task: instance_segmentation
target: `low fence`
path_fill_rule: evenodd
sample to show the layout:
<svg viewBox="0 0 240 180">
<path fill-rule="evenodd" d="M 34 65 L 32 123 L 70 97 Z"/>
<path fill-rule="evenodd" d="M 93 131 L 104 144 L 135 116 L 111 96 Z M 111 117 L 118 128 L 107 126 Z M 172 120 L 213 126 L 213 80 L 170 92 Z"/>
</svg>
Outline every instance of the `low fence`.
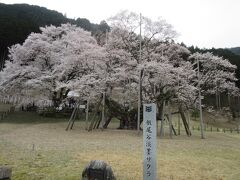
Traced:
<svg viewBox="0 0 240 180">
<path fill-rule="evenodd" d="M 216 132 L 231 133 L 236 133 L 240 134 L 240 124 L 238 128 L 237 125 L 234 127 L 229 128 L 225 127 L 218 127 L 207 124 L 204 124 L 204 131 L 209 132 Z M 179 128 L 182 130 L 184 130 L 184 127 L 182 123 L 180 123 L 180 127 L 179 127 L 177 122 L 176 122 L 172 124 L 174 125 L 173 126 L 176 131 L 178 131 L 178 127 Z M 190 125 L 190 129 L 193 131 L 200 131 L 200 125 L 193 124 L 195 125 Z"/>
<path fill-rule="evenodd" d="M 204 126 L 204 131 L 211 132 L 225 132 L 223 133 L 227 132 L 234 133 L 238 133 L 239 135 L 240 131 L 240 128 L 221 128 L 210 126 Z M 200 131 L 200 126 L 192 126 L 192 130 Z"/>
</svg>

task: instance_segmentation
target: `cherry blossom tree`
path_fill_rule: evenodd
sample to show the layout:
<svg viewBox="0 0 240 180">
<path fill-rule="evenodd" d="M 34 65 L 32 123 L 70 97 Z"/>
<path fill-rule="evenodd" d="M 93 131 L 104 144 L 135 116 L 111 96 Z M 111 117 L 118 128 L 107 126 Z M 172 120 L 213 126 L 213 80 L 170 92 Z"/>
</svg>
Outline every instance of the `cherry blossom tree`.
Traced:
<svg viewBox="0 0 240 180">
<path fill-rule="evenodd" d="M 188 49 L 173 42 L 173 40 L 177 35 L 173 28 L 163 20 L 153 21 L 145 17 L 142 18 L 142 37 L 138 34 L 139 28 L 139 16 L 133 12 L 123 11 L 109 19 L 112 30 L 108 36 L 108 42 L 105 46 L 107 50 L 111 73 L 111 77 L 117 76 L 113 80 L 116 87 L 122 87 L 123 91 L 127 94 L 126 99 L 121 96 L 120 101 L 123 105 L 127 98 L 136 106 L 137 92 L 139 77 L 139 72 L 141 71 L 142 100 L 146 102 L 150 101 L 156 103 L 158 107 L 159 118 L 163 118 L 163 109 L 164 103 L 171 102 L 177 103 L 181 112 L 181 116 L 186 119 L 183 114 L 183 106 L 192 106 L 197 100 L 197 83 L 198 85 L 197 73 L 194 69 L 193 60 L 199 58 L 201 66 L 201 86 L 207 94 L 216 90 L 216 84 L 218 84 L 218 89 L 223 91 L 227 89 L 233 93 L 237 91 L 234 81 L 236 80 L 234 73 L 236 67 L 232 65 L 226 60 L 208 53 L 206 54 L 195 54 L 191 55 Z M 140 41 L 142 51 L 140 56 L 139 50 L 140 48 Z"/>
<path fill-rule="evenodd" d="M 237 88 L 235 83 L 237 80 L 235 76 L 235 71 L 237 67 L 236 66 L 231 64 L 227 59 L 223 59 L 222 57 L 215 56 L 211 53 L 195 53 L 190 56 L 190 60 L 199 61 L 200 65 L 200 80 L 199 84 L 201 91 L 204 95 L 215 94 L 216 100 L 216 108 L 218 109 L 220 106 L 220 94 L 223 93 L 227 95 L 228 96 L 229 104 L 230 109 L 233 117 L 235 117 L 235 111 L 233 106 L 230 102 L 231 95 L 237 97 L 239 94 L 239 89 Z"/>
<path fill-rule="evenodd" d="M 79 92 L 82 97 L 90 96 L 91 93 L 95 93 L 101 92 L 102 88 L 101 86 L 103 78 L 102 79 L 106 67 L 104 63 L 105 52 L 104 49 L 97 45 L 96 40 L 87 32 L 82 29 L 70 24 L 64 24 L 59 27 L 51 26 L 40 28 L 42 33 L 31 33 L 22 45 L 18 44 L 11 47 L 10 50 L 9 59 L 4 70 L 0 74 L 0 91 L 2 96 L 9 95 L 18 99 L 20 103 L 25 104 L 32 102 L 39 106 L 52 105 L 58 92 L 66 97 L 69 90 L 74 90 Z"/>
<path fill-rule="evenodd" d="M 64 24 L 59 27 L 51 26 L 41 28 L 41 33 L 31 33 L 22 45 L 18 44 L 11 47 L 9 57 L 6 66 L 0 74 L 0 98 L 18 104 L 24 104 L 33 103 L 38 106 L 59 105 L 67 95 L 69 91 L 77 92 L 82 99 L 85 99 L 103 94 L 107 96 L 106 104 L 108 107 L 109 118 L 105 124 L 105 128 L 113 117 L 118 117 L 122 122 L 122 127 L 126 126 L 130 119 L 136 119 L 136 111 L 139 81 L 141 88 L 141 101 L 146 102 L 153 102 L 157 104 L 158 110 L 158 118 L 163 120 L 165 104 L 176 104 L 185 124 L 186 130 L 189 135 L 191 134 L 184 114 L 184 108 L 193 105 L 197 98 L 197 75 L 194 69 L 194 61 L 199 60 L 200 64 L 200 86 L 205 94 L 212 93 L 219 91 L 227 91 L 233 94 L 239 90 L 235 87 L 236 78 L 234 72 L 236 67 L 223 58 L 215 56 L 210 53 L 201 54 L 197 53 L 191 55 L 189 50 L 182 46 L 174 42 L 177 34 L 171 25 L 161 18 L 155 21 L 143 16 L 140 24 L 139 21 L 140 17 L 135 13 L 123 11 L 108 19 L 111 26 L 111 31 L 102 36 L 104 40 L 98 37 L 99 46 L 94 38 L 89 32 L 70 24 Z M 141 36 L 139 33 L 141 25 Z"/>
<path fill-rule="evenodd" d="M 143 36 L 141 38 L 137 32 L 139 29 L 139 17 L 137 14 L 126 11 L 124 11 L 109 19 L 113 30 L 108 34 L 108 42 L 106 46 L 109 61 L 115 66 L 111 66 L 113 76 L 117 76 L 119 84 L 115 86 L 127 87 L 122 90 L 128 89 L 130 92 L 125 93 L 132 95 L 128 95 L 128 99 L 132 100 L 136 108 L 137 90 L 139 79 L 139 72 L 141 72 L 142 98 L 145 102 L 149 101 L 157 103 L 160 117 L 162 118 L 163 105 L 165 101 L 172 101 L 178 99 L 179 102 L 186 102 L 193 99 L 196 88 L 188 83 L 194 74 L 195 74 L 191 67 L 191 63 L 186 61 L 190 53 L 187 49 L 173 42 L 173 38 L 177 35 L 176 34 L 171 25 L 167 24 L 164 20 L 160 19 L 153 21 L 143 16 L 142 29 Z M 142 50 L 141 57 L 139 52 L 140 46 L 140 40 Z"/>
<path fill-rule="evenodd" d="M 195 60 L 195 61 L 199 60 L 200 64 L 200 83 L 202 91 L 205 94 L 212 94 L 216 93 L 216 91 L 222 92 L 226 92 L 226 91 L 232 94 L 234 94 L 238 92 L 238 88 L 234 85 L 237 80 L 235 76 L 235 71 L 237 67 L 236 66 L 231 64 L 227 59 L 223 59 L 222 57 L 215 56 L 211 53 L 207 52 L 209 53 L 195 53 L 190 56 L 190 60 Z"/>
</svg>

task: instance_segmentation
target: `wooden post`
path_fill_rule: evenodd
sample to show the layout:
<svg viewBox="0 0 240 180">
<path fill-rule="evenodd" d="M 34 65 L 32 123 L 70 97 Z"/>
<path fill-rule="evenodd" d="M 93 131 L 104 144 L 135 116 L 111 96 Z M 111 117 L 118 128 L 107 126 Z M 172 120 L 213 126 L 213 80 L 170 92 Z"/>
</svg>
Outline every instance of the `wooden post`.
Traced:
<svg viewBox="0 0 240 180">
<path fill-rule="evenodd" d="M 216 89 L 216 95 L 215 93 L 216 97 L 215 95 L 216 99 L 216 107 L 217 111 L 219 108 L 218 95 L 218 88 L 216 86 L 217 91 Z"/>
<path fill-rule="evenodd" d="M 219 91 L 219 97 L 218 95 L 219 101 L 218 99 L 219 104 L 219 108 L 221 111 L 221 93 Z"/>
<path fill-rule="evenodd" d="M 139 85 L 138 89 L 139 87 L 138 92 L 138 112 L 137 127 L 138 134 L 140 134 L 140 124 L 141 118 L 141 114 L 140 110 L 141 112 L 142 100 L 142 74 L 143 70 L 141 68 L 139 75 Z M 140 46 L 139 51 L 139 60 L 141 63 L 142 57 L 142 16 L 140 13 L 140 23 L 139 21 L 140 29 L 140 33 L 139 48 Z"/>
<path fill-rule="evenodd" d="M 198 73 L 198 94 L 199 98 L 198 96 L 199 101 L 199 105 L 200 119 L 201 135 L 201 139 L 202 139 L 206 138 L 204 136 L 204 127 L 203 120 L 202 109 L 202 105 L 201 98 L 202 98 L 201 94 L 200 79 L 200 66 L 199 59 L 197 59 Z"/>
<path fill-rule="evenodd" d="M 141 90 L 142 86 L 141 87 L 142 70 L 140 70 L 139 75 L 139 85 L 138 89 L 139 87 L 138 92 L 138 112 L 137 116 L 138 114 L 137 119 L 137 129 L 138 135 L 140 132 L 140 128 L 141 114 L 141 104 L 142 106 L 141 98 L 141 94 L 142 94 Z"/>
<path fill-rule="evenodd" d="M 86 121 L 85 128 L 87 130 L 88 130 L 88 126 L 89 112 L 89 98 L 87 99 L 86 110 L 86 119 L 85 123 Z"/>
<path fill-rule="evenodd" d="M 188 109 L 187 112 L 188 123 L 189 131 L 190 129 L 190 125 L 191 117 Z"/>
<path fill-rule="evenodd" d="M 77 104 L 76 102 L 74 109 L 68 122 L 68 124 L 66 130 L 66 132 L 69 128 L 71 124 L 73 118 L 75 114 L 77 108 Z"/>
<path fill-rule="evenodd" d="M 79 104 L 78 103 L 77 108 L 73 117 L 71 127 L 70 125 L 70 129 L 72 129 L 74 125 L 75 121 L 79 111 L 80 101 Z"/>
<path fill-rule="evenodd" d="M 161 120 L 160 131 L 160 137 L 163 137 L 164 135 L 164 120 L 165 106 L 165 100 L 163 103 L 163 107 Z"/>
<path fill-rule="evenodd" d="M 180 114 L 178 112 L 178 135 L 180 135 L 181 126 L 180 122 L 181 124 L 180 119 Z"/>
<path fill-rule="evenodd" d="M 95 118 L 99 109 L 100 109 L 100 104 L 101 106 L 102 99 L 100 99 L 100 100 L 96 107 L 94 115 L 92 116 L 90 125 L 88 129 L 88 131 L 91 131 L 93 129 L 95 121 Z"/>
<path fill-rule="evenodd" d="M 106 93 L 104 90 L 103 94 L 102 105 L 102 115 L 101 124 L 101 128 L 103 131 L 103 127 L 105 122 L 105 99 Z"/>
<path fill-rule="evenodd" d="M 168 105 L 168 116 L 169 120 L 168 118 L 169 122 L 169 133 L 171 140 L 172 138 L 172 120 L 171 107 L 169 102 Z"/>
</svg>

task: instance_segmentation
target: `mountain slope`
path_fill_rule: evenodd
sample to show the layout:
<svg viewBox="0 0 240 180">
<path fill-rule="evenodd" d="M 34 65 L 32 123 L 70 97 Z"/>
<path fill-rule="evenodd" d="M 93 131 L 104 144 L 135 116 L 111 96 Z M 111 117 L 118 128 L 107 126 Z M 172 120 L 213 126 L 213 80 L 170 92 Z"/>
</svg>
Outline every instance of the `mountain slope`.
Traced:
<svg viewBox="0 0 240 180">
<path fill-rule="evenodd" d="M 31 32 L 40 32 L 39 27 L 41 27 L 52 24 L 57 26 L 63 23 L 67 23 L 68 22 L 76 25 L 84 29 L 93 33 L 96 33 L 100 31 L 104 32 L 110 28 L 104 21 L 101 25 L 91 23 L 88 19 L 83 18 L 79 18 L 76 20 L 66 18 L 64 15 L 56 11 L 50 10 L 46 8 L 42 7 L 25 4 L 15 4 L 11 5 L 0 3 L 0 70 L 3 65 L 8 53 L 8 47 L 14 44 L 23 42 Z"/>
<path fill-rule="evenodd" d="M 237 55 L 240 55 L 240 47 L 236 47 L 232 48 L 229 48 L 230 51 Z"/>
</svg>

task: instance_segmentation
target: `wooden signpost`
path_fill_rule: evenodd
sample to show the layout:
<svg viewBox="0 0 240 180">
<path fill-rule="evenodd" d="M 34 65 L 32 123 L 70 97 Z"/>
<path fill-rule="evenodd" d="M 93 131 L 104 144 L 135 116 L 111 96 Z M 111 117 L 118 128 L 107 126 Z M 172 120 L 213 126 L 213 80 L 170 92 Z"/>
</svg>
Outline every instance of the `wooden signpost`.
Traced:
<svg viewBox="0 0 240 180">
<path fill-rule="evenodd" d="M 144 115 L 143 122 L 143 169 L 143 180 L 156 180 L 156 159 L 157 145 L 156 136 L 157 138 L 156 123 L 156 105 L 152 103 L 153 104 L 144 104 L 143 109 L 143 117 Z"/>
</svg>

